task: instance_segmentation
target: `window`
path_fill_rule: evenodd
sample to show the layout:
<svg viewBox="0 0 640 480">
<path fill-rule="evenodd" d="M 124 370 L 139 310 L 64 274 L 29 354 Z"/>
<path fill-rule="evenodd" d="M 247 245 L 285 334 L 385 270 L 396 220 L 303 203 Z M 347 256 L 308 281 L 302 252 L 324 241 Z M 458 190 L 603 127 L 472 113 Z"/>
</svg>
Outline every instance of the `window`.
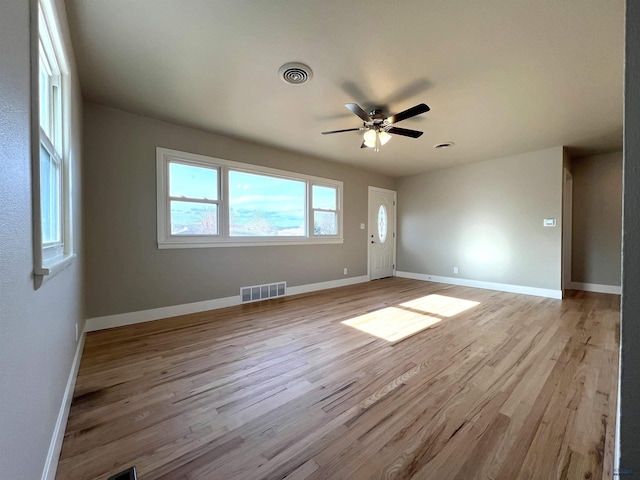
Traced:
<svg viewBox="0 0 640 480">
<path fill-rule="evenodd" d="M 165 149 L 157 148 L 158 246 L 163 248 L 320 243 L 342 243 L 342 215 L 340 206 L 343 182 Z"/>
<path fill-rule="evenodd" d="M 218 169 L 204 166 L 197 166 L 174 162 L 169 162 L 169 194 L 171 226 L 171 235 L 209 235 L 214 236 L 219 234 L 218 211 L 219 198 L 218 183 Z"/>
<path fill-rule="evenodd" d="M 378 236 L 380 243 L 384 243 L 386 241 L 387 233 L 387 213 L 385 205 L 380 205 L 378 213 L 378 217 L 377 221 L 378 225 Z"/>
<path fill-rule="evenodd" d="M 38 93 L 39 115 L 38 129 L 39 149 L 34 154 L 34 176 L 38 181 L 39 188 L 34 190 L 34 236 L 34 272 L 37 277 L 52 274 L 68 264 L 71 258 L 70 231 L 70 210 L 68 177 L 69 169 L 68 160 L 65 156 L 65 146 L 68 142 L 66 136 L 69 132 L 65 106 L 64 85 L 67 67 L 53 6 L 47 0 L 42 0 L 38 5 Z"/>
<path fill-rule="evenodd" d="M 336 235 L 338 231 L 338 212 L 337 208 L 338 202 L 338 188 L 330 186 L 313 185 L 312 190 L 313 217 L 314 223 L 314 235 Z"/>
<path fill-rule="evenodd" d="M 229 183 L 229 236 L 234 237 L 277 237 L 281 236 L 298 237 L 306 237 L 305 207 L 306 201 L 306 182 L 297 180 L 230 169 L 228 173 Z"/>
</svg>

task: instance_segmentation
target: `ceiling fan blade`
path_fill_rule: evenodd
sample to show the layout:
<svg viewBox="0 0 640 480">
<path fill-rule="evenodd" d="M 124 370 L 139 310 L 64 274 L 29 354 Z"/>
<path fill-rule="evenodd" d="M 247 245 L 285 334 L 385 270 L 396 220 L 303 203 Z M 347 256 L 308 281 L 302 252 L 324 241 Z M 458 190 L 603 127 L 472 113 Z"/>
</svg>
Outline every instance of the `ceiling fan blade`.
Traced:
<svg viewBox="0 0 640 480">
<path fill-rule="evenodd" d="M 329 131 L 321 132 L 323 135 L 330 134 L 346 132 L 353 131 L 357 131 L 361 129 L 359 128 L 348 128 L 350 129 L 345 129 Z"/>
<path fill-rule="evenodd" d="M 365 122 L 372 122 L 373 120 L 358 104 L 352 103 L 348 103 L 344 105 L 347 108 L 353 113 L 359 117 Z"/>
<path fill-rule="evenodd" d="M 396 127 L 392 127 L 387 130 L 388 134 L 392 134 L 406 136 L 413 138 L 417 138 L 421 136 L 424 132 L 419 131 L 401 128 Z"/>
<path fill-rule="evenodd" d="M 421 103 L 397 114 L 387 118 L 387 123 L 393 124 L 429 111 L 430 109 L 425 103 Z"/>
</svg>

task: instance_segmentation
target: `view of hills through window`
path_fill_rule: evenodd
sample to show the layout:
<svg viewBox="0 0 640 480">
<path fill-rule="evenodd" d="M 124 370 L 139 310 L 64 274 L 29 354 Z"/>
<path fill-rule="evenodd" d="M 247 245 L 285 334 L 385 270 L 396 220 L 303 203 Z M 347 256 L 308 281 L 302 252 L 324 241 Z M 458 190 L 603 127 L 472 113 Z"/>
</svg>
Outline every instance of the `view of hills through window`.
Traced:
<svg viewBox="0 0 640 480">
<path fill-rule="evenodd" d="M 301 181 L 253 174 L 229 170 L 229 218 L 231 236 L 306 236 L 305 219 L 305 211 L 306 183 Z"/>
<path fill-rule="evenodd" d="M 230 169 L 228 173 L 228 201 L 229 237 L 269 236 L 303 237 L 307 235 L 307 207 L 306 200 L 307 182 L 299 180 L 246 172 Z M 171 162 L 169 170 L 170 177 L 171 235 L 219 235 L 220 208 L 224 208 L 219 197 L 219 168 L 190 165 Z M 314 211 L 314 235 L 337 235 L 337 229 L 337 188 L 314 186 L 312 192 L 313 209 L 326 209 L 334 211 Z"/>
</svg>

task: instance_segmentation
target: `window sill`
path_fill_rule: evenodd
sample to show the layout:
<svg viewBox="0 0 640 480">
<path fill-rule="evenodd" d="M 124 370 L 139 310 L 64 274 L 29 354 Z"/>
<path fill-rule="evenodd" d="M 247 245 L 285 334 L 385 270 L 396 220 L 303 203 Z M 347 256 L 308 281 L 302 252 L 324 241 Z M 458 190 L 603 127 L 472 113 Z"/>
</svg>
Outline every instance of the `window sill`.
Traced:
<svg viewBox="0 0 640 480">
<path fill-rule="evenodd" d="M 183 242 L 166 242 L 158 243 L 158 249 L 173 249 L 196 248 L 235 247 L 275 246 L 294 245 L 312 245 L 335 244 L 343 244 L 343 238 L 326 238 L 324 239 L 287 240 L 267 241 L 225 241 L 213 243 Z"/>
<path fill-rule="evenodd" d="M 34 275 L 40 278 L 42 283 L 44 283 L 58 274 L 71 265 L 76 257 L 76 254 L 66 254 L 44 262 L 42 268 L 34 268 Z"/>
</svg>

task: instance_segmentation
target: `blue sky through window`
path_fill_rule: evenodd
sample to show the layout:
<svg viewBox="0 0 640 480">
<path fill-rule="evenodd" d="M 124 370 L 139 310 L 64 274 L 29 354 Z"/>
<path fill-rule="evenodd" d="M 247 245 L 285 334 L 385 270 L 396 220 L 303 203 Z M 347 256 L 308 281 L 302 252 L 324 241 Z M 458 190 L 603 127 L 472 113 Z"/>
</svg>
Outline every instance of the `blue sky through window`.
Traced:
<svg viewBox="0 0 640 480">
<path fill-rule="evenodd" d="M 248 173 L 234 170 L 229 170 L 229 194 L 230 234 L 234 236 L 304 236 L 306 232 L 305 223 L 306 183 L 302 181 Z"/>
<path fill-rule="evenodd" d="M 228 236 L 307 236 L 307 181 L 238 170 L 230 169 L 225 174 L 228 193 Z M 171 220 L 172 235 L 218 235 L 221 227 L 217 203 L 220 199 L 220 168 L 169 162 L 169 185 Z M 337 187 L 312 185 L 310 201 L 313 209 L 337 210 Z M 313 234 L 337 235 L 337 213 L 314 211 L 313 216 Z"/>
<path fill-rule="evenodd" d="M 218 170 L 214 168 L 200 167 L 175 163 L 170 163 L 170 196 L 175 197 L 183 197 L 201 199 L 218 200 L 218 195 L 217 178 Z"/>
</svg>

